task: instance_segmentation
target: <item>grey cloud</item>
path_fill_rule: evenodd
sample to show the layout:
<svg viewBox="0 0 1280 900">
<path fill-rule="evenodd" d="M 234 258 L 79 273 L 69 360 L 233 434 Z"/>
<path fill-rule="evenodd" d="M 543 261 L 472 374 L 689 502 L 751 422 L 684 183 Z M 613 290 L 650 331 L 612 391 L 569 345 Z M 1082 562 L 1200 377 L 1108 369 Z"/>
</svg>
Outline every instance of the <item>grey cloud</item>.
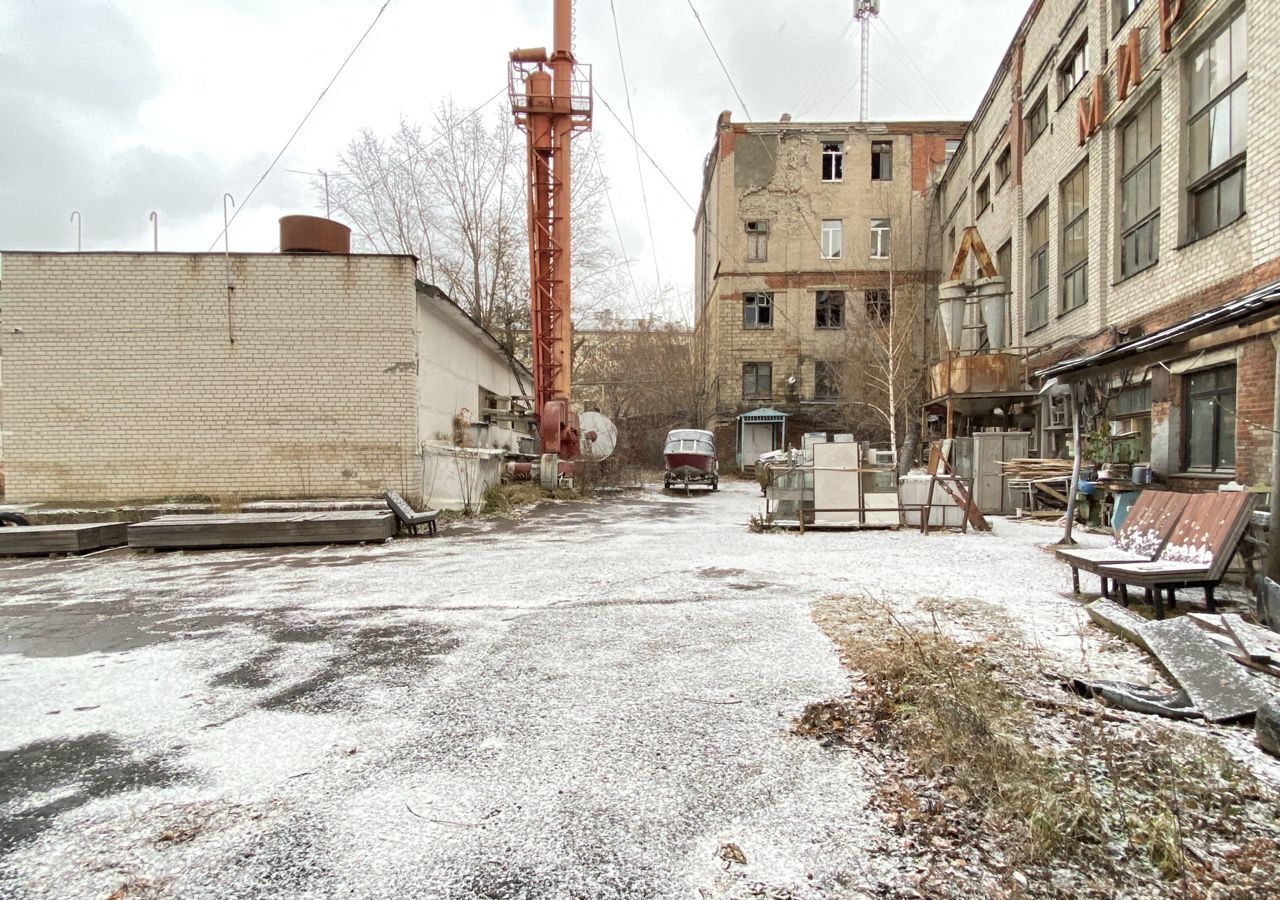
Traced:
<svg viewBox="0 0 1280 900">
<path fill-rule="evenodd" d="M 5 91 L 48 102 L 61 101 L 77 107 L 112 113 L 132 113 L 160 89 L 161 77 L 155 58 L 142 35 L 114 4 L 57 1 L 21 4 L 14 23 L 0 38 L 0 83 Z"/>
</svg>

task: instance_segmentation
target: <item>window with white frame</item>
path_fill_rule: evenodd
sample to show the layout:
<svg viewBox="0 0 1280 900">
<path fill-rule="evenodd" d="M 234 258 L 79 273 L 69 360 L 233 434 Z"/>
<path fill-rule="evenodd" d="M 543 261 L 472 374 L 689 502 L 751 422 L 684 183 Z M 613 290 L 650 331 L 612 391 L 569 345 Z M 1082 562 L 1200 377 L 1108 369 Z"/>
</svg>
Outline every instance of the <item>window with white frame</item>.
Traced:
<svg viewBox="0 0 1280 900">
<path fill-rule="evenodd" d="M 945 152 L 944 165 L 949 164 L 956 152 L 958 151 L 961 141 L 957 139 L 947 139 L 945 142 Z"/>
<path fill-rule="evenodd" d="M 771 293 L 750 292 L 743 295 L 743 328 L 748 329 L 764 329 L 772 327 L 772 303 L 773 297 Z"/>
<path fill-rule="evenodd" d="M 744 223 L 747 240 L 747 261 L 756 262 L 767 261 L 769 223 L 764 220 L 749 220 Z"/>
<path fill-rule="evenodd" d="M 839 259 L 842 254 L 842 219 L 823 219 L 821 225 L 821 254 L 824 259 Z"/>
<path fill-rule="evenodd" d="M 1027 257 L 1027 296 L 1025 316 L 1025 331 L 1029 333 L 1048 324 L 1048 243 L 1048 203 L 1047 198 L 1027 219 L 1026 233 Z"/>
<path fill-rule="evenodd" d="M 1245 164 L 1248 117 L 1247 50 L 1245 11 L 1241 10 L 1191 53 L 1188 75 L 1190 101 L 1188 115 L 1190 240 L 1204 237 L 1239 219 L 1245 212 Z"/>
<path fill-rule="evenodd" d="M 1089 60 L 1087 32 L 1071 50 L 1058 70 L 1059 74 L 1059 104 L 1064 103 L 1077 86 L 1084 80 L 1088 72 Z"/>
<path fill-rule="evenodd" d="M 828 182 L 842 182 L 844 154 L 843 145 L 838 142 L 827 142 L 822 144 L 822 180 Z"/>
<path fill-rule="evenodd" d="M 892 141 L 873 141 L 871 155 L 871 180 L 876 181 L 892 181 L 892 155 L 893 145 Z"/>
<path fill-rule="evenodd" d="M 1125 277 L 1154 265 L 1159 257 L 1161 146 L 1161 95 L 1156 94 L 1132 115 L 1121 127 L 1121 276 Z"/>
<path fill-rule="evenodd" d="M 889 218 L 876 218 L 870 220 L 870 229 L 871 237 L 870 256 L 874 259 L 888 259 L 890 255 L 891 225 Z"/>
<path fill-rule="evenodd" d="M 815 329 L 839 329 L 844 327 L 844 317 L 845 295 L 843 291 L 823 290 L 817 292 L 815 300 Z"/>
<path fill-rule="evenodd" d="M 771 376 L 772 368 L 770 362 L 748 362 L 743 364 L 742 387 L 742 393 L 743 399 L 768 399 L 772 397 L 772 380 Z"/>
<path fill-rule="evenodd" d="M 1066 313 L 1087 303 L 1088 253 L 1088 214 L 1089 168 L 1087 158 L 1061 185 L 1059 216 L 1061 224 L 1061 277 L 1062 283 L 1061 312 Z"/>
</svg>

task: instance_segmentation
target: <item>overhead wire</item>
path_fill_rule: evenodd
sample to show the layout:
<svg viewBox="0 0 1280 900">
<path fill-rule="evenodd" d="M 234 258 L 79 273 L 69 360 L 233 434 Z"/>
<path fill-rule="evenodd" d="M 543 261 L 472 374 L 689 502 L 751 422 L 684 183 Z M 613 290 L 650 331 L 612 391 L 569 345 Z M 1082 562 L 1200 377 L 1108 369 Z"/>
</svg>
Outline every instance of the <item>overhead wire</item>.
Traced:
<svg viewBox="0 0 1280 900">
<path fill-rule="evenodd" d="M 844 42 L 857 20 L 855 16 L 851 15 L 849 22 L 844 31 L 836 38 L 836 45 L 821 66 L 814 70 L 814 74 L 801 90 L 792 107 L 797 117 L 816 104 L 814 92 L 827 76 L 833 64 L 840 56 L 842 51 L 848 53 L 850 48 L 845 47 Z"/>
<path fill-rule="evenodd" d="M 704 26 L 700 17 L 692 4 L 692 0 L 688 0 L 689 6 L 698 22 L 704 36 L 718 61 L 735 95 L 742 105 L 750 125 L 752 118 L 731 75 L 725 66 L 711 37 Z M 838 273 L 831 259 L 822 254 L 822 242 L 800 203 L 797 192 L 787 192 L 795 202 L 800 219 L 805 225 L 820 251 L 819 255 L 826 263 L 833 276 L 838 277 Z M 761 140 L 761 144 L 776 168 L 777 159 L 767 142 Z M 843 246 L 843 231 L 840 239 Z"/>
<path fill-rule="evenodd" d="M 360 47 L 376 25 L 392 0 L 385 0 L 372 20 L 340 65 L 269 165 L 237 207 L 234 213 L 211 243 L 209 250 L 213 250 L 226 233 L 231 223 L 235 221 L 295 139 Z"/>
<path fill-rule="evenodd" d="M 653 233 L 652 222 L 638 146 L 635 145 L 635 161 L 653 261 L 657 290 L 660 296 L 663 289 L 657 254 L 657 248 Z M 625 94 L 626 105 L 632 131 L 636 131 L 635 119 L 631 101 L 631 96 L 621 44 L 614 0 L 609 2 L 615 36 L 615 40 Z"/>
<path fill-rule="evenodd" d="M 904 66 L 908 71 L 924 89 L 925 93 L 937 104 L 940 113 L 946 111 L 947 105 L 933 87 L 929 80 L 915 63 L 913 55 L 902 43 L 891 29 L 888 23 L 879 18 L 872 18 L 873 24 L 887 36 L 891 42 L 897 49 Z"/>
<path fill-rule="evenodd" d="M 643 308 L 643 303 L 636 284 L 629 257 L 627 253 L 609 188 L 607 177 L 604 172 L 600 159 L 600 154 L 596 151 L 593 156 L 603 186 L 608 207 L 625 265 L 627 274 L 637 303 L 637 310 Z"/>
</svg>

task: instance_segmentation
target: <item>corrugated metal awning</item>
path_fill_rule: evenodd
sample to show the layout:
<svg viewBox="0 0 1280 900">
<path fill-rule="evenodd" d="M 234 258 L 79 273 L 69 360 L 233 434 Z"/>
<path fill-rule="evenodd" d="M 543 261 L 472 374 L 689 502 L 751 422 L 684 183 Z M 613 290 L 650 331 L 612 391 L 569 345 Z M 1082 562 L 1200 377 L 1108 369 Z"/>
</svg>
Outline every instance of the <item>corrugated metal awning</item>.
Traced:
<svg viewBox="0 0 1280 900">
<path fill-rule="evenodd" d="M 1041 379 L 1068 377 L 1089 370 L 1117 367 L 1138 356 L 1169 347 L 1228 324 L 1244 325 L 1280 312 L 1280 280 L 1240 298 L 1153 333 L 1090 355 L 1066 360 L 1035 373 Z"/>
<path fill-rule="evenodd" d="M 762 423 L 785 422 L 787 414 L 771 408 L 762 408 L 742 414 L 737 418 L 742 422 L 751 423 Z"/>
</svg>

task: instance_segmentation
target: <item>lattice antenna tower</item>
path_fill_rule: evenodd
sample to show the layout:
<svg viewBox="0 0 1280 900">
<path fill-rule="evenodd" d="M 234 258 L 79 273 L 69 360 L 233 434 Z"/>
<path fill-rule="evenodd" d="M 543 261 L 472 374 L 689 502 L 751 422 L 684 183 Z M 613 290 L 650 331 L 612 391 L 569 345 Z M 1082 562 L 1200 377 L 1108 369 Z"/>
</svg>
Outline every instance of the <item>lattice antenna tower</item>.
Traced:
<svg viewBox="0 0 1280 900">
<path fill-rule="evenodd" d="M 860 73 L 859 77 L 860 93 L 859 121 L 865 122 L 868 116 L 870 63 L 869 44 L 871 19 L 879 16 L 881 4 L 880 0 L 855 0 L 855 17 L 860 23 Z"/>
</svg>

